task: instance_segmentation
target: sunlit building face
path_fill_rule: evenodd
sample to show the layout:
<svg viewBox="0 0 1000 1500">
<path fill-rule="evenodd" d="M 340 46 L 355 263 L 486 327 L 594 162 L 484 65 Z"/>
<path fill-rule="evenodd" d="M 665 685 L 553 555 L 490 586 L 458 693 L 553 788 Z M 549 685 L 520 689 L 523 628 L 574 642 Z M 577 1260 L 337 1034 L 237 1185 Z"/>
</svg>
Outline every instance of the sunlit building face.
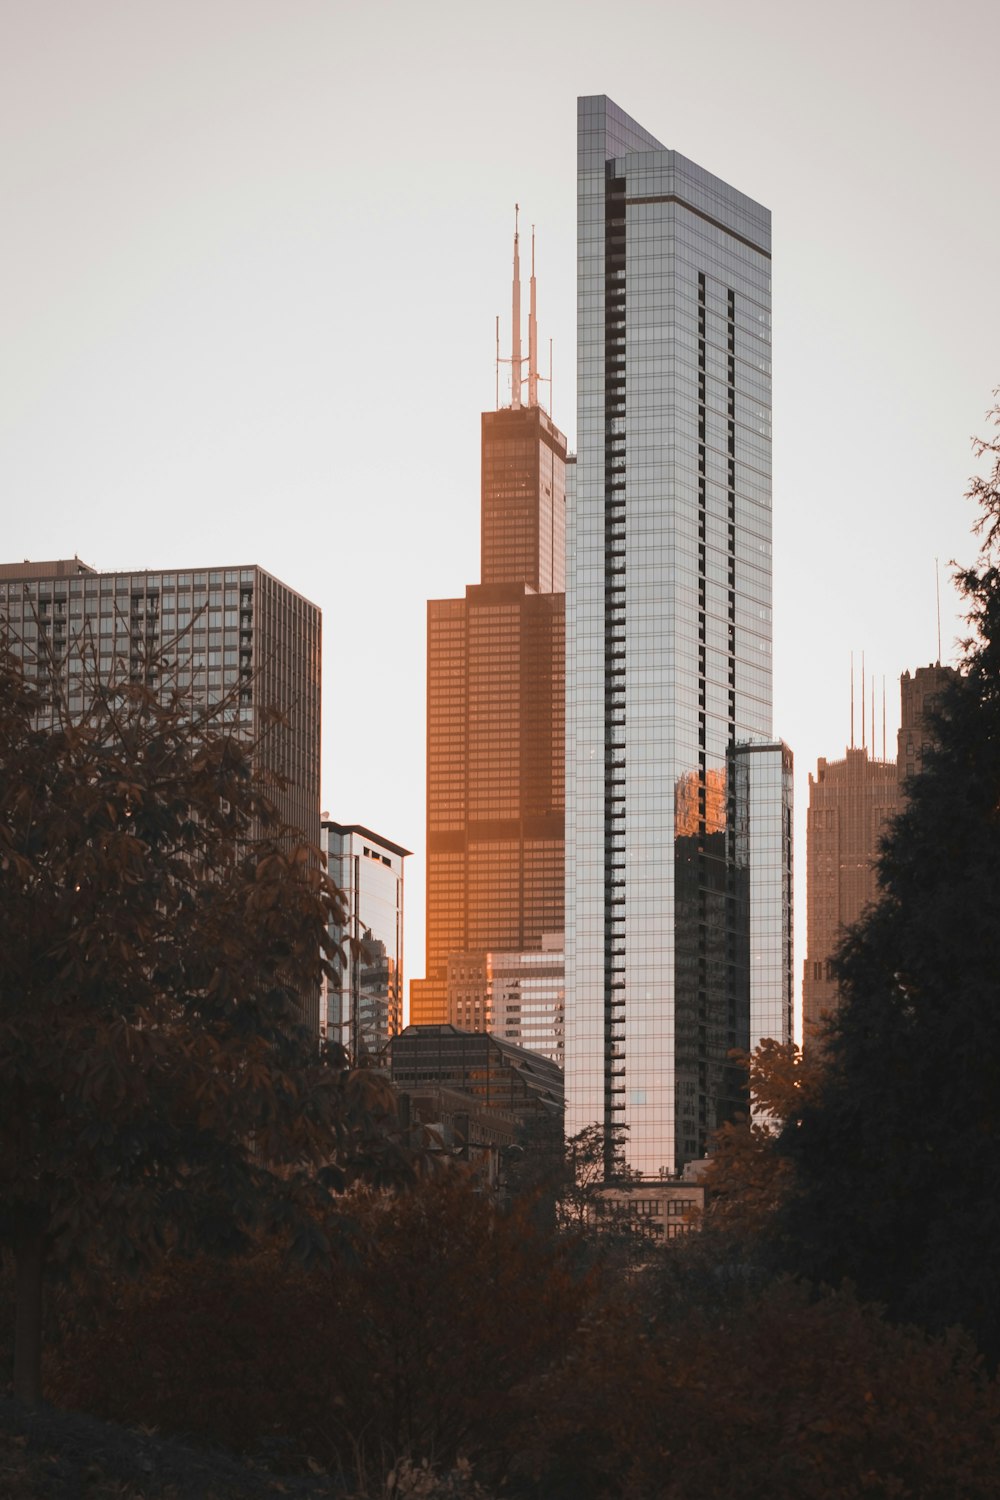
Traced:
<svg viewBox="0 0 1000 1500">
<path fill-rule="evenodd" d="M 771 739 L 770 218 L 769 211 L 654 139 L 604 96 L 579 100 L 578 177 L 578 460 L 567 504 L 567 902 L 566 1051 L 568 1130 L 602 1122 L 610 1171 L 624 1161 L 647 1176 L 673 1171 L 704 1152 L 711 1131 L 743 1106 L 742 1077 L 727 1055 L 761 1033 L 788 1037 L 791 1017 L 791 755 Z"/>
<path fill-rule="evenodd" d="M 563 929 L 564 889 L 565 531 L 567 454 L 565 438 L 538 402 L 537 337 L 533 234 L 532 239 L 528 357 L 521 358 L 519 233 L 514 238 L 510 405 L 481 415 L 481 578 L 459 598 L 429 601 L 427 623 L 427 880 L 426 977 L 410 985 L 410 1021 L 415 1024 L 453 1023 L 486 1030 L 496 1018 L 492 998 L 476 1003 L 461 985 L 449 1000 L 449 960 L 457 956 L 533 955 Z M 546 1049 L 557 1050 L 553 1018 Z"/>
</svg>

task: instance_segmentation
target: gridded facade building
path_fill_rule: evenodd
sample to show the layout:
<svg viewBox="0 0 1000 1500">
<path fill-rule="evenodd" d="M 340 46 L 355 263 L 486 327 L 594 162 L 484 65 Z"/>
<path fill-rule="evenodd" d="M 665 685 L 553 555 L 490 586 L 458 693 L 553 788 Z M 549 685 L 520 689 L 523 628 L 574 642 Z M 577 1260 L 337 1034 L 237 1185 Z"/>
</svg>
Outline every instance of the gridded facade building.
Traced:
<svg viewBox="0 0 1000 1500">
<path fill-rule="evenodd" d="M 389 1042 L 390 1080 L 400 1090 L 416 1091 L 435 1084 L 471 1096 L 483 1108 L 496 1110 L 517 1118 L 525 1125 L 533 1121 L 549 1121 L 561 1130 L 564 1099 L 562 1070 L 549 1060 L 489 1034 L 465 1032 L 449 1024 L 420 1026 L 410 1025 Z"/>
<path fill-rule="evenodd" d="M 331 935 L 343 953 L 343 963 L 337 983 L 324 979 L 320 1015 L 327 1039 L 342 1043 L 353 1057 L 380 1054 L 402 1025 L 404 860 L 411 852 L 359 825 L 342 825 L 325 819 L 322 824 L 322 847 L 328 862 L 328 872 L 345 896 L 344 924 L 331 927 Z"/>
<path fill-rule="evenodd" d="M 126 677 L 190 695 L 195 704 L 255 743 L 258 767 L 283 779 L 271 791 L 281 819 L 319 847 L 321 616 L 319 609 L 257 566 L 158 572 L 101 573 L 75 560 L 0 565 L 0 620 L 29 677 L 53 685 L 53 676 L 70 715 L 84 712 L 88 680 Z M 318 995 L 310 1000 L 308 1020 L 318 1027 Z"/>
<path fill-rule="evenodd" d="M 428 602 L 427 656 L 427 883 L 426 978 L 411 984 L 411 1020 L 418 1025 L 448 1020 L 448 960 L 451 953 L 493 950 L 508 952 L 541 949 L 543 934 L 562 930 L 564 905 L 564 716 L 565 660 L 564 565 L 566 440 L 541 408 L 531 405 L 486 413 L 482 417 L 481 583 L 468 586 L 464 598 Z"/>
<path fill-rule="evenodd" d="M 710 1132 L 745 1104 L 744 1084 L 727 1055 L 773 1024 L 782 1040 L 790 1033 L 790 756 L 771 739 L 770 220 L 769 211 L 660 143 L 605 96 L 578 101 L 578 454 L 567 528 L 567 737 L 566 1086 L 569 1131 L 599 1122 L 604 1126 L 609 1172 L 624 1164 L 648 1177 L 675 1172 L 704 1152 Z"/>
<path fill-rule="evenodd" d="M 905 806 L 907 781 L 921 771 L 923 755 L 932 738 L 926 713 L 956 672 L 940 663 L 904 673 L 900 679 L 901 711 L 897 761 L 877 760 L 865 746 L 848 748 L 842 761 L 819 760 L 815 777 L 810 774 L 807 825 L 807 951 L 803 975 L 804 1042 L 809 1047 L 825 1014 L 833 1013 L 839 1002 L 839 990 L 830 965 L 847 928 L 854 924 L 880 893 L 875 869 L 880 842 L 889 820 Z"/>
<path fill-rule="evenodd" d="M 875 865 L 879 843 L 886 823 L 900 808 L 900 795 L 896 763 L 873 758 L 866 747 L 850 747 L 842 760 L 830 762 L 820 757 L 815 776 L 809 775 L 809 804 L 807 816 L 807 949 L 803 979 L 803 1036 L 808 1047 L 824 1014 L 837 1008 L 838 988 L 830 963 L 846 928 L 856 922 L 878 893 Z"/>
<path fill-rule="evenodd" d="M 448 1011 L 452 1024 L 467 1031 L 485 1031 L 563 1065 L 565 1024 L 565 970 L 562 934 L 547 934 L 542 937 L 541 951 L 459 953 L 448 956 Z"/>
</svg>

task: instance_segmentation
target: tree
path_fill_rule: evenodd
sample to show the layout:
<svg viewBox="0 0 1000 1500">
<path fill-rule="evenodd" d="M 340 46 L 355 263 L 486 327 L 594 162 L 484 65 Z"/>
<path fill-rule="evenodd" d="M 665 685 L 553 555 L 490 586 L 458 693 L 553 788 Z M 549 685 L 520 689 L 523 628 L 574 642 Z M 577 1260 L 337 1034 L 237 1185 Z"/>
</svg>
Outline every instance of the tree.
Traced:
<svg viewBox="0 0 1000 1500">
<path fill-rule="evenodd" d="M 726 1122 L 713 1134 L 710 1159 L 703 1180 L 706 1191 L 705 1229 L 734 1235 L 743 1240 L 766 1238 L 773 1232 L 775 1216 L 791 1192 L 795 1172 L 790 1157 L 778 1150 L 778 1132 L 785 1122 L 816 1095 L 822 1068 L 815 1055 L 806 1056 L 796 1044 L 766 1039 L 743 1062 L 747 1069 L 753 1114 L 737 1122 Z"/>
<path fill-rule="evenodd" d="M 965 643 L 962 673 L 939 698 L 931 725 L 936 743 L 908 787 L 908 803 L 884 839 L 878 870 L 883 895 L 846 937 L 836 962 L 842 1002 L 825 1039 L 828 1066 L 816 1100 L 793 1112 L 780 1145 L 795 1167 L 797 1185 L 783 1221 L 793 1267 L 820 1281 L 853 1280 L 863 1295 L 883 1301 L 894 1315 L 937 1330 L 958 1322 L 971 1331 L 993 1363 L 1000 1357 L 1000 1302 L 996 1288 L 996 1249 L 1000 1236 L 1000 880 L 1000 442 L 979 442 L 976 456 L 990 456 L 990 476 L 974 480 L 969 494 L 981 507 L 975 529 L 983 541 L 977 565 L 955 575 L 969 606 L 970 640 Z"/>
<path fill-rule="evenodd" d="M 741 1296 L 668 1306 L 665 1316 L 643 1316 L 642 1286 L 626 1288 L 590 1308 L 558 1365 L 528 1384 L 521 1401 L 530 1414 L 526 1430 L 515 1435 L 514 1490 L 550 1500 L 646 1500 L 774 1500 L 841 1500 L 864 1496 L 905 1496 L 929 1500 L 994 1496 L 1000 1451 L 1000 1393 L 995 1382 L 985 1381 L 970 1341 L 950 1336 L 932 1340 L 913 1328 L 896 1328 L 846 1290 L 817 1297 L 787 1278 Z"/>
<path fill-rule="evenodd" d="M 134 681 L 107 684 L 92 674 L 85 711 L 69 715 L 53 680 L 44 692 L 26 679 L 20 662 L 4 644 L 0 658 L 0 1240 L 14 1249 L 17 1284 L 15 1394 L 32 1405 L 39 1399 L 42 1272 L 53 1258 L 68 1267 L 97 1259 L 133 1270 L 164 1251 L 229 1253 L 243 1250 L 262 1223 L 280 1228 L 303 1258 L 323 1250 L 328 1193 L 358 1173 L 376 1178 L 406 1166 L 385 1130 L 392 1102 L 371 1080 L 348 1072 L 342 1054 L 323 1058 L 301 1024 L 301 1001 L 334 955 L 326 927 L 337 896 L 316 855 L 280 826 L 248 744 L 184 698 Z"/>
<path fill-rule="evenodd" d="M 514 1429 L 529 1416 L 522 1386 L 560 1361 L 593 1297 L 595 1277 L 576 1274 L 571 1246 L 532 1224 L 530 1203 L 523 1201 L 500 1213 L 471 1171 L 457 1165 L 404 1194 L 352 1193 L 352 1210 L 364 1243 L 364 1254 L 331 1265 L 295 1266 L 266 1245 L 238 1262 L 172 1261 L 141 1282 L 124 1286 L 114 1319 L 70 1331 L 56 1361 L 55 1388 L 69 1407 L 100 1413 L 125 1423 L 196 1435 L 210 1443 L 257 1455 L 268 1448 L 288 1467 L 319 1464 L 374 1494 L 387 1467 L 405 1457 L 451 1468 L 464 1454 L 494 1478 L 503 1472 Z M 197 1369 L 191 1371 L 188 1350 L 198 1347 Z"/>
</svg>

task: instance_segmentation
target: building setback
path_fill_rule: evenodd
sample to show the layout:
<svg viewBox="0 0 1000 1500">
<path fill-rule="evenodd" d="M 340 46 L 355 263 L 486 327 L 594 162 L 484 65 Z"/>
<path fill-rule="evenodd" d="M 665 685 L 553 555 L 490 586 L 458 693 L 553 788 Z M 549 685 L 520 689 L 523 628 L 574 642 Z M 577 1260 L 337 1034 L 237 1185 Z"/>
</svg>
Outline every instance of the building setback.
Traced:
<svg viewBox="0 0 1000 1500">
<path fill-rule="evenodd" d="M 77 559 L 0 565 L 0 621 L 29 678 L 58 689 L 71 716 L 85 711 L 88 681 L 122 677 L 190 695 L 194 704 L 254 743 L 257 769 L 275 776 L 270 792 L 281 819 L 317 849 L 320 841 L 320 750 L 321 614 L 317 607 L 255 565 L 168 571 L 98 572 Z M 318 989 L 307 1001 L 305 1021 L 319 1031 Z"/>
<path fill-rule="evenodd" d="M 485 1031 L 541 1055 L 562 1066 L 564 1061 L 565 1007 L 565 972 L 562 933 L 543 935 L 540 951 L 459 953 L 448 956 L 448 1010 L 452 1025 L 467 1031 Z"/>
<path fill-rule="evenodd" d="M 578 453 L 567 523 L 566 1089 L 569 1132 L 600 1122 L 609 1176 L 625 1165 L 647 1177 L 674 1173 L 705 1151 L 711 1131 L 745 1107 L 745 1081 L 727 1054 L 766 1032 L 787 1039 L 791 1012 L 791 754 L 771 736 L 770 214 L 761 206 L 659 142 L 603 95 L 578 101 Z"/>
<path fill-rule="evenodd" d="M 452 953 L 540 951 L 543 934 L 562 931 L 564 894 L 565 491 L 566 440 L 537 402 L 537 376 L 533 356 L 529 361 L 527 404 L 522 403 L 519 318 L 520 282 L 518 241 L 515 235 L 515 329 L 511 407 L 481 415 L 481 582 L 467 587 L 464 598 L 429 601 L 427 625 L 427 859 L 426 978 L 412 981 L 410 1019 L 414 1024 L 440 1024 L 448 1020 L 448 959 Z M 536 348 L 533 273 L 529 348 Z"/>
</svg>

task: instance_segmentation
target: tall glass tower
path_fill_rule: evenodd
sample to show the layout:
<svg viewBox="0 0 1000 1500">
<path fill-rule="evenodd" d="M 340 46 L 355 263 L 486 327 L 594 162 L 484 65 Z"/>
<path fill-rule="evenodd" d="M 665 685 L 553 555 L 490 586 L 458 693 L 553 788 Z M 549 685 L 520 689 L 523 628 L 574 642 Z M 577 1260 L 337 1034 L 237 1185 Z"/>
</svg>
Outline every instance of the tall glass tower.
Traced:
<svg viewBox="0 0 1000 1500">
<path fill-rule="evenodd" d="M 791 755 L 771 738 L 770 217 L 767 210 L 658 141 L 603 95 L 578 101 L 578 456 L 567 516 L 567 905 L 566 1050 L 568 1131 L 601 1123 L 609 1175 L 625 1164 L 647 1176 L 672 1173 L 703 1152 L 710 1132 L 744 1105 L 744 1079 L 728 1055 L 763 1034 L 789 1036 L 791 1016 Z"/>
</svg>

